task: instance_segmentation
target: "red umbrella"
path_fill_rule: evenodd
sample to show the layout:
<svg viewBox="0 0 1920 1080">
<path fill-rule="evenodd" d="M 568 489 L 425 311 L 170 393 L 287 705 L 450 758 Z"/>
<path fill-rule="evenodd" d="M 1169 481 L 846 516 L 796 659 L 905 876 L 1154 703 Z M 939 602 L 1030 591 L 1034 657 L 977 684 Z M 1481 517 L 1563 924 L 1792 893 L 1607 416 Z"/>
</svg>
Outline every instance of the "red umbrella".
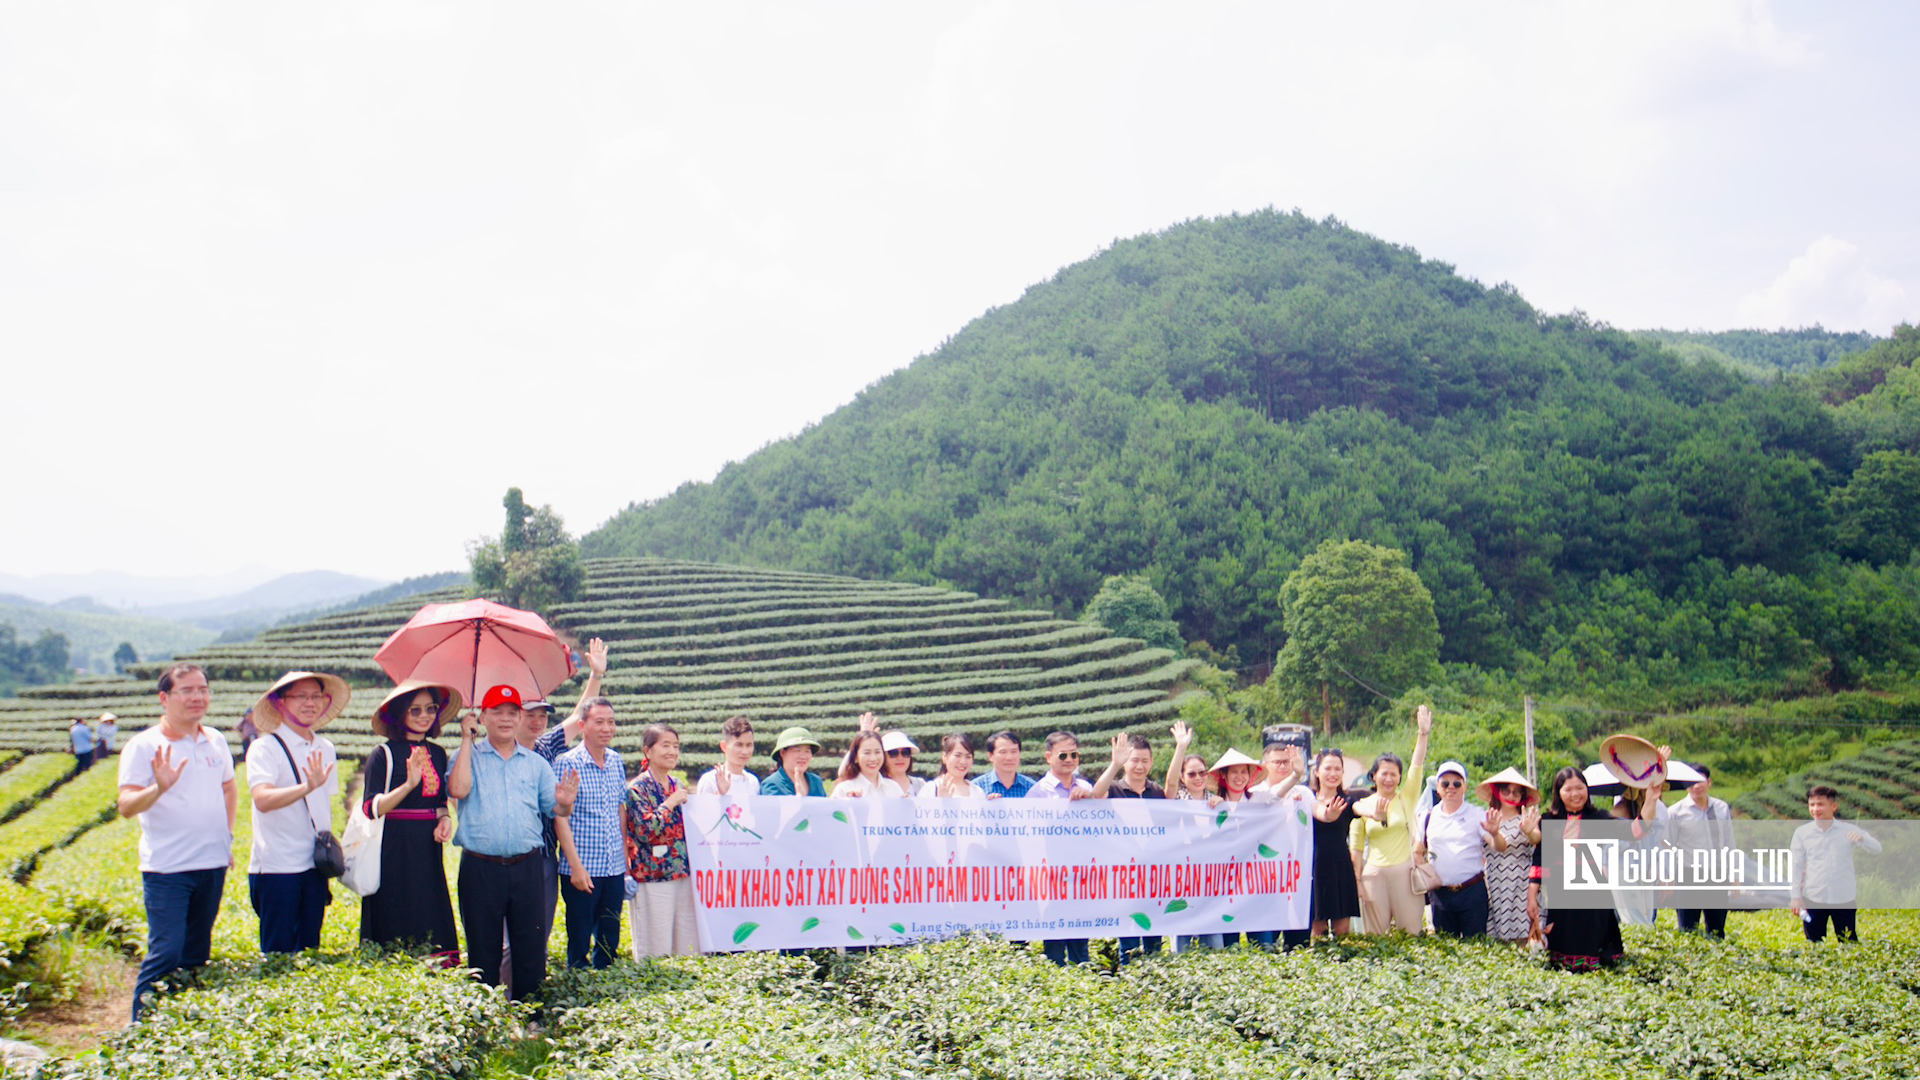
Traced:
<svg viewBox="0 0 1920 1080">
<path fill-rule="evenodd" d="M 408 679 L 459 688 L 469 702 L 478 702 L 485 691 L 496 685 L 512 685 L 525 700 L 543 699 L 576 671 L 571 652 L 538 615 L 480 599 L 464 602 L 426 605 L 379 648 L 374 658 L 397 684 Z"/>
</svg>

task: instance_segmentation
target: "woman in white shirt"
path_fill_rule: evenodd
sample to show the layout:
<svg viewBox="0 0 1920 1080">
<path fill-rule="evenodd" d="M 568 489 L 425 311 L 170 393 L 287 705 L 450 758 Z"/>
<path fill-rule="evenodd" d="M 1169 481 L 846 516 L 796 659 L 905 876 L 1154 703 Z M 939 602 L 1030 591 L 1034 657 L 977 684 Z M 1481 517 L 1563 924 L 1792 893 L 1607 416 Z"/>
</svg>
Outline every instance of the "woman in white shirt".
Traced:
<svg viewBox="0 0 1920 1080">
<path fill-rule="evenodd" d="M 908 793 L 893 780 L 883 775 L 882 771 L 886 758 L 881 736 L 874 732 L 861 732 L 855 736 L 830 797 L 835 798 L 882 797 L 906 797 Z"/>
<path fill-rule="evenodd" d="M 924 783 L 916 797 L 923 799 L 954 798 L 970 799 L 986 797 L 986 793 L 971 783 L 969 774 L 974 762 L 974 748 L 969 736 L 962 733 L 950 733 L 942 739 L 942 772 L 932 780 Z"/>
</svg>

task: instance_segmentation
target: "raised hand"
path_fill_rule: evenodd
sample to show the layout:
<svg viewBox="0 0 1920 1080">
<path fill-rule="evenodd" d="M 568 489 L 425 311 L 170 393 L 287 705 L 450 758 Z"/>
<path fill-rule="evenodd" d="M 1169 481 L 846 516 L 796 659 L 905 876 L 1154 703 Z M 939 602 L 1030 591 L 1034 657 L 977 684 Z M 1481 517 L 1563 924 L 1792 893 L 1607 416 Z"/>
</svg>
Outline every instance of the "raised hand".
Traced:
<svg viewBox="0 0 1920 1080">
<path fill-rule="evenodd" d="M 729 794 L 732 781 L 730 772 L 724 762 L 715 770 L 715 780 L 718 793 L 724 795 Z"/>
<path fill-rule="evenodd" d="M 183 760 L 177 767 L 173 763 L 170 746 L 164 746 L 152 757 L 152 768 L 156 782 L 161 794 L 165 794 L 179 779 L 189 761 Z"/>
<path fill-rule="evenodd" d="M 1171 734 L 1175 741 L 1177 746 L 1183 748 L 1191 744 L 1193 735 L 1191 727 L 1185 721 L 1176 721 L 1170 730 Z"/>
<path fill-rule="evenodd" d="M 1530 835 L 1537 834 L 1540 826 L 1541 816 L 1539 809 L 1533 805 L 1522 809 L 1521 816 L 1522 829 Z"/>
<path fill-rule="evenodd" d="M 1500 811 L 1495 809 L 1488 809 L 1481 824 L 1482 829 L 1491 836 L 1498 835 L 1501 817 Z"/>
<path fill-rule="evenodd" d="M 874 732 L 878 730 L 878 717 L 873 711 L 863 712 L 859 718 L 859 732 L 864 733 Z"/>
<path fill-rule="evenodd" d="M 409 755 L 406 763 L 407 768 L 405 788 L 410 791 L 417 789 L 423 781 L 428 761 L 424 754 L 415 753 Z"/>
<path fill-rule="evenodd" d="M 1433 724 L 1433 716 L 1430 706 L 1423 704 L 1417 708 L 1415 717 L 1417 729 L 1420 735 L 1430 735 Z"/>
<path fill-rule="evenodd" d="M 1111 741 L 1111 761 L 1117 764 L 1122 761 L 1132 751 L 1128 735 L 1121 733 L 1114 736 Z"/>
<path fill-rule="evenodd" d="M 1348 805 L 1348 801 L 1341 795 L 1335 794 L 1327 804 L 1328 812 L 1327 817 L 1323 819 L 1330 822 L 1338 819 Z"/>
<path fill-rule="evenodd" d="M 608 650 L 606 644 L 601 638 L 595 637 L 590 640 L 586 656 L 587 662 L 592 675 L 604 677 L 608 666 Z"/>
<path fill-rule="evenodd" d="M 1389 801 L 1376 795 L 1373 798 L 1373 807 L 1369 814 L 1376 821 L 1383 824 L 1388 823 L 1391 808 Z"/>
<path fill-rule="evenodd" d="M 310 793 L 323 787 L 333 775 L 334 766 L 326 761 L 324 755 L 318 748 L 309 754 L 306 784 L 306 790 Z"/>
<path fill-rule="evenodd" d="M 1287 761 L 1291 764 L 1294 775 L 1298 778 L 1304 780 L 1307 774 L 1307 768 L 1303 751 L 1298 745 L 1289 745 L 1287 753 Z"/>
<path fill-rule="evenodd" d="M 555 798 L 557 809 L 564 812 L 560 816 L 570 815 L 580 784 L 580 774 L 571 768 L 556 786 Z"/>
</svg>

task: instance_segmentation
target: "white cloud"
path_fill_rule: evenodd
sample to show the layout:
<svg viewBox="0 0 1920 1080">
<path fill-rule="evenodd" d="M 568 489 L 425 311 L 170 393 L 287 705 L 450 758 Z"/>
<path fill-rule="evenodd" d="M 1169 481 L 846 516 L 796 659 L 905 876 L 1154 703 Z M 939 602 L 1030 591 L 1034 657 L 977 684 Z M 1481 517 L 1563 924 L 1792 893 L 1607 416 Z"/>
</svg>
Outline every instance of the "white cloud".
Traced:
<svg viewBox="0 0 1920 1080">
<path fill-rule="evenodd" d="M 1900 282 L 1877 273 L 1857 244 L 1825 234 L 1813 242 L 1768 285 L 1741 298 L 1735 314 L 1738 325 L 1764 329 L 1805 327 L 1816 323 L 1834 330 L 1863 330 L 1883 335 L 1900 321 L 1914 321 L 1919 304 L 1911 300 Z"/>
</svg>

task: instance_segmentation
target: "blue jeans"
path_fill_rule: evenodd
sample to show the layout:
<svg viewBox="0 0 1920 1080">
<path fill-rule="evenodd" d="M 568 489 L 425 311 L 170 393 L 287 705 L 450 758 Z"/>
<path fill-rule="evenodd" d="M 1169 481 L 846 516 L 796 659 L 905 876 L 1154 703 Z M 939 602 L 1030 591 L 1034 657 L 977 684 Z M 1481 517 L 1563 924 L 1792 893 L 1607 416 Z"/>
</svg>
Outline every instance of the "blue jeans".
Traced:
<svg viewBox="0 0 1920 1080">
<path fill-rule="evenodd" d="M 138 972 L 131 1017 L 137 1023 L 143 1009 L 143 1000 L 161 979 L 178 969 L 202 966 L 210 959 L 212 927 L 218 914 L 227 869 L 217 868 L 170 873 L 142 872 L 144 901 L 149 928 L 147 955 Z"/>
<path fill-rule="evenodd" d="M 1047 959 L 1059 965 L 1084 964 L 1090 962 L 1088 939 L 1056 939 L 1043 941 L 1043 947 Z"/>
<path fill-rule="evenodd" d="M 1164 939 L 1160 936 L 1147 936 L 1143 937 L 1119 937 L 1118 942 L 1118 952 L 1119 962 L 1122 966 L 1127 963 L 1132 953 L 1138 951 L 1144 954 L 1155 954 L 1161 951 Z"/>
<path fill-rule="evenodd" d="M 590 945 L 592 954 L 591 965 L 595 968 L 609 968 L 620 951 L 621 917 L 625 902 L 625 875 L 591 878 L 592 891 L 580 891 L 567 879 L 559 879 L 559 888 L 565 904 L 567 939 L 567 967 L 572 968 L 587 968 Z"/>
<path fill-rule="evenodd" d="M 1205 934 L 1201 935 L 1180 935 L 1176 938 L 1175 945 L 1176 952 L 1184 952 L 1197 948 L 1211 948 L 1215 949 L 1224 948 L 1226 943 L 1225 934 Z"/>
<path fill-rule="evenodd" d="M 332 901 L 328 879 L 316 869 L 297 873 L 273 874 L 249 874 L 248 879 L 251 904 L 258 917 L 261 949 L 264 954 L 293 953 L 319 948 L 326 907 Z"/>
</svg>

